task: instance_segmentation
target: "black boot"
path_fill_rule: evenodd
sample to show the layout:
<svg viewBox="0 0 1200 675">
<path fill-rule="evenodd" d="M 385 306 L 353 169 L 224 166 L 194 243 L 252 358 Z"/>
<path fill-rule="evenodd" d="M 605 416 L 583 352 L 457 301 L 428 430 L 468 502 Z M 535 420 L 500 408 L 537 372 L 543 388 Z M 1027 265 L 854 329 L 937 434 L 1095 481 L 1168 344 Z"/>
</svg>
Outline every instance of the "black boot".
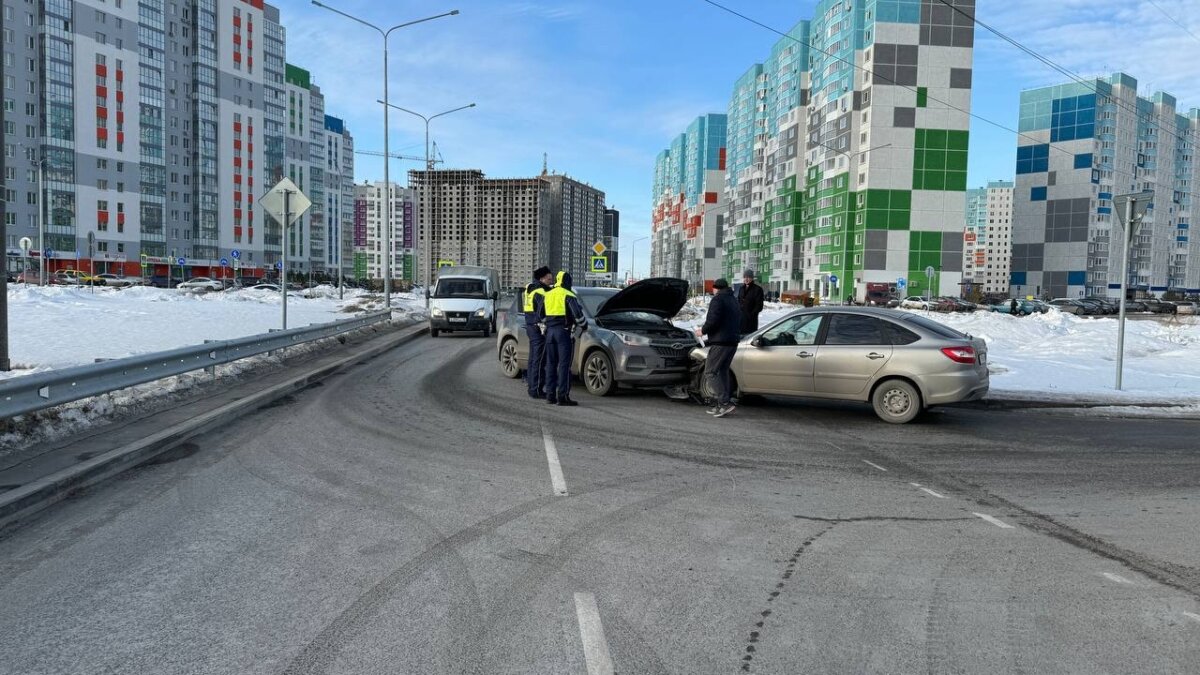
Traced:
<svg viewBox="0 0 1200 675">
<path fill-rule="evenodd" d="M 554 405 L 558 403 L 557 399 L 553 397 L 547 397 L 546 399 L 546 403 L 552 405 Z"/>
<path fill-rule="evenodd" d="M 572 399 L 568 397 L 564 397 L 557 400 L 557 405 L 562 406 L 576 406 L 579 404 Z"/>
</svg>

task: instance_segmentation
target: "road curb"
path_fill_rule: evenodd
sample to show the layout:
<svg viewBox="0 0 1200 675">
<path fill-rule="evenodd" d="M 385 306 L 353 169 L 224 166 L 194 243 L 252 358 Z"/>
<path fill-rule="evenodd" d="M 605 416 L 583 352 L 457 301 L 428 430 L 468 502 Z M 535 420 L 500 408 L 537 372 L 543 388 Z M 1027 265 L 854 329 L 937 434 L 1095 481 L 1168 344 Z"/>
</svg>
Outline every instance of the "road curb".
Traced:
<svg viewBox="0 0 1200 675">
<path fill-rule="evenodd" d="M 147 437 L 108 451 L 75 465 L 0 494 L 0 534 L 5 533 L 44 509 L 68 497 L 76 491 L 95 485 L 135 467 L 177 447 L 190 439 L 257 411 L 284 397 L 330 376 L 359 361 L 372 358 L 415 339 L 428 331 L 427 325 L 419 325 L 399 330 L 397 335 L 332 362 L 304 372 L 268 388 L 201 414 L 187 421 L 156 432 Z"/>
<path fill-rule="evenodd" d="M 1131 414 L 1135 411 L 1151 409 L 1181 409 L 1194 407 L 1197 402 L 1149 402 L 1145 401 L 1135 402 L 1074 400 L 1018 399 L 1003 398 L 1001 399 L 986 399 L 956 404 L 952 407 L 982 410 L 1000 410 L 1004 411 L 1023 410 L 1087 410 L 1103 408 L 1113 416 L 1119 417 L 1124 416 L 1140 418 L 1153 418 L 1153 414 Z M 1163 413 L 1163 417 L 1175 419 L 1200 419 L 1200 414 L 1192 415 L 1180 415 L 1169 413 Z M 1128 409 L 1130 414 L 1122 415 L 1121 409 Z"/>
</svg>

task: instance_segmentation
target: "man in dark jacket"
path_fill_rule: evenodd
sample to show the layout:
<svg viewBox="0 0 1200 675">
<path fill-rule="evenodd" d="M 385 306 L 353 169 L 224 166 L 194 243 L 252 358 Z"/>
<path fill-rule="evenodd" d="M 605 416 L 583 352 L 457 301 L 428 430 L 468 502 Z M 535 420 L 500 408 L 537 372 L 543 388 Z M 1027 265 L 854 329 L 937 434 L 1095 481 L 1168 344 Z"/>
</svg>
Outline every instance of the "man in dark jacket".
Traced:
<svg viewBox="0 0 1200 675">
<path fill-rule="evenodd" d="M 746 335 L 758 331 L 758 317 L 763 309 L 764 301 L 764 293 L 763 288 L 755 283 L 755 272 L 751 269 L 745 269 L 743 277 L 743 282 L 738 299 L 741 313 L 740 330 L 741 335 Z"/>
<path fill-rule="evenodd" d="M 534 281 L 526 286 L 522 305 L 529 348 L 529 353 L 526 371 L 526 380 L 529 397 L 543 399 L 545 396 L 543 371 L 545 362 L 545 339 L 539 324 L 541 319 L 536 310 L 538 298 L 544 298 L 545 293 L 549 291 L 554 280 L 554 276 L 549 267 L 543 266 L 533 272 Z"/>
<path fill-rule="evenodd" d="M 707 336 L 708 353 L 705 363 L 705 376 L 708 380 L 710 388 L 716 395 L 714 405 L 707 412 L 717 417 L 722 417 L 734 411 L 735 407 L 730 400 L 731 388 L 730 368 L 740 338 L 741 312 L 738 303 L 729 287 L 728 281 L 722 278 L 714 282 L 714 296 L 710 303 L 704 325 L 697 330 L 697 334 Z"/>
</svg>

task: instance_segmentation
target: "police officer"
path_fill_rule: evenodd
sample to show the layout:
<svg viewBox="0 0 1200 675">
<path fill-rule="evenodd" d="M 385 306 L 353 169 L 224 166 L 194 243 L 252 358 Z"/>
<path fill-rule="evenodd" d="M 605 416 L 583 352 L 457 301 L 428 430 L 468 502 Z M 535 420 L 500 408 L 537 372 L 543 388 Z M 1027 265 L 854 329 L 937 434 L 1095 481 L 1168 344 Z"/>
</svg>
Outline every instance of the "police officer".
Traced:
<svg viewBox="0 0 1200 675">
<path fill-rule="evenodd" d="M 529 348 L 529 354 L 526 373 L 526 380 L 529 396 L 533 398 L 545 398 L 545 379 L 544 375 L 545 359 L 545 339 L 542 331 L 541 318 L 538 313 L 543 305 L 542 301 L 554 280 L 554 276 L 549 267 L 543 266 L 533 272 L 534 281 L 526 286 L 523 301 L 523 309 L 525 320 L 525 327 Z"/>
<path fill-rule="evenodd" d="M 542 302 L 546 328 L 546 403 L 564 406 L 577 406 L 576 402 L 570 398 L 572 351 L 572 333 L 577 323 L 586 331 L 583 312 L 577 297 L 572 290 L 571 275 L 561 270 L 557 275 L 557 285 L 546 293 Z"/>
</svg>

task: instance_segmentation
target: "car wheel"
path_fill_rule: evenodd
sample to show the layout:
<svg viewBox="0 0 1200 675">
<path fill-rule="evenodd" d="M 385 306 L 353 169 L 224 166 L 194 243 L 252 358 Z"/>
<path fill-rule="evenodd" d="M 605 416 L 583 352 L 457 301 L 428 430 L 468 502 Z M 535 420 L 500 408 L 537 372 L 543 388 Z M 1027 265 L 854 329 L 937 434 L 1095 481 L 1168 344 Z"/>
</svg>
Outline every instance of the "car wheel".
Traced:
<svg viewBox="0 0 1200 675">
<path fill-rule="evenodd" d="M 439 329 L 435 328 L 430 328 L 430 335 L 433 339 L 438 337 L 440 332 Z"/>
<path fill-rule="evenodd" d="M 519 364 L 517 353 L 517 345 L 516 340 L 510 338 L 504 341 L 500 350 L 500 363 L 503 374 L 510 379 L 516 379 L 520 377 L 521 371 Z"/>
<path fill-rule="evenodd" d="M 737 401 L 741 405 L 747 405 L 752 404 L 757 400 L 761 400 L 756 395 L 750 394 L 742 394 L 740 387 L 735 376 L 730 372 L 731 389 L 730 394 L 730 398 Z M 701 371 L 700 376 L 700 395 L 707 401 L 712 401 L 716 399 L 716 393 L 712 388 L 709 378 Z"/>
<path fill-rule="evenodd" d="M 872 403 L 875 411 L 879 418 L 887 422 L 895 424 L 901 424 L 909 422 L 916 418 L 922 409 L 920 393 L 912 384 L 902 380 L 892 379 L 882 383 L 877 387 L 872 396 Z"/>
<path fill-rule="evenodd" d="M 598 396 L 608 396 L 615 388 L 616 384 L 614 371 L 611 359 L 604 351 L 597 349 L 588 354 L 584 361 L 582 371 L 582 379 L 586 389 L 590 394 Z"/>
</svg>

